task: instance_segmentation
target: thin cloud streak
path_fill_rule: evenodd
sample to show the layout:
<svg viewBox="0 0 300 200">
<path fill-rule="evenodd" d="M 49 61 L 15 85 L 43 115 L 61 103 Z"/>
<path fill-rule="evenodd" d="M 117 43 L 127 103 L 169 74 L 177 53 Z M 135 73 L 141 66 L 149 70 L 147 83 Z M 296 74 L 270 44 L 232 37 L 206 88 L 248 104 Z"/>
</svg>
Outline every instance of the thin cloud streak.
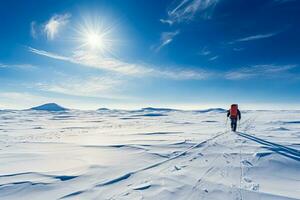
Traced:
<svg viewBox="0 0 300 200">
<path fill-rule="evenodd" d="M 160 19 L 160 21 L 161 23 L 171 25 L 169 26 L 173 25 L 174 22 L 170 20 Z"/>
<path fill-rule="evenodd" d="M 171 26 L 175 24 L 186 23 L 193 20 L 195 16 L 198 12 L 201 13 L 202 18 L 206 19 L 210 18 L 215 7 L 219 1 L 220 0 L 183 0 L 177 1 L 178 0 L 174 1 L 170 7 L 167 12 L 167 18 L 165 19 L 160 19 L 160 22 L 164 24 L 169 24 L 167 25 Z M 171 43 L 172 42 L 174 37 L 179 34 L 179 30 L 171 32 L 163 32 L 161 35 L 161 41 L 159 46 L 153 48 L 156 52 L 160 51 L 163 47 Z"/>
<path fill-rule="evenodd" d="M 58 54 L 42 50 L 34 49 L 36 48 L 29 47 L 29 51 L 36 54 L 47 57 L 72 63 L 94 68 L 122 73 L 123 74 L 132 74 L 130 75 L 148 73 L 148 70 L 138 66 L 134 64 L 130 64 L 125 62 L 120 61 L 116 59 L 112 59 L 102 58 L 97 55 L 90 52 L 84 51 L 77 51 L 73 52 L 73 56 L 70 57 L 58 55 Z"/>
<path fill-rule="evenodd" d="M 167 11 L 168 17 L 167 19 L 163 19 L 159 20 L 163 23 L 166 23 L 170 25 L 172 25 L 175 23 L 189 22 L 189 21 L 193 20 L 193 19 L 198 12 L 201 12 L 202 17 L 206 19 L 210 19 L 213 10 L 219 0 L 181 0 L 178 4 L 178 1 L 174 2 L 173 1 L 173 6 Z"/>
<path fill-rule="evenodd" d="M 40 50 L 30 47 L 28 47 L 28 50 L 33 53 L 44 56 L 55 59 L 60 60 L 68 61 L 72 61 L 72 59 L 68 58 L 70 57 L 61 56 L 57 54 L 42 50 Z"/>
<path fill-rule="evenodd" d="M 214 72 L 209 72 L 205 70 L 172 70 L 174 71 L 168 70 L 157 70 L 156 72 L 156 76 L 161 77 L 170 78 L 174 80 L 205 80 L 211 78 L 212 78 L 215 76 Z"/>
<path fill-rule="evenodd" d="M 34 86 L 38 89 L 42 91 L 53 92 L 68 95 L 86 97 L 100 98 L 117 99 L 124 99 L 126 96 L 117 95 L 120 91 L 123 85 L 125 84 L 124 81 L 114 76 L 114 77 L 109 76 L 98 76 L 83 78 L 85 79 L 79 78 L 71 78 L 67 79 L 62 82 L 48 83 L 38 83 Z"/>
<path fill-rule="evenodd" d="M 209 57 L 209 61 L 214 61 L 218 59 L 220 57 L 218 56 L 214 56 L 210 58 Z"/>
<path fill-rule="evenodd" d="M 260 77 L 267 78 L 277 78 L 284 74 L 286 75 L 293 69 L 297 67 L 297 65 L 277 65 L 271 64 L 261 65 L 257 65 L 246 67 L 241 68 L 236 70 L 222 72 L 218 72 L 199 69 L 195 70 L 187 69 L 176 69 L 176 70 L 168 68 L 157 68 L 150 65 L 142 64 L 135 64 L 124 62 L 119 60 L 111 59 L 103 59 L 93 55 L 86 54 L 82 52 L 72 57 L 68 57 L 62 56 L 52 53 L 41 50 L 30 48 L 30 52 L 55 59 L 61 60 L 84 66 L 88 67 L 97 68 L 103 70 L 117 73 L 121 75 L 126 75 L 128 76 L 141 78 L 142 77 L 154 77 L 170 79 L 177 80 L 203 80 L 219 78 L 217 79 L 240 80 Z M 215 57 L 211 58 L 213 60 L 217 59 L 216 55 Z"/>
<path fill-rule="evenodd" d="M 144 64 L 140 64 L 130 63 L 115 59 L 109 58 L 110 59 L 100 57 L 97 55 L 84 51 L 77 51 L 73 53 L 73 56 L 69 57 L 59 55 L 54 53 L 36 49 L 29 46 L 29 51 L 36 54 L 59 60 L 65 61 L 87 67 L 96 68 L 102 70 L 113 72 L 125 75 L 140 77 L 145 77 L 143 76 L 152 77 L 159 77 L 164 78 L 185 80 L 186 79 L 198 79 L 202 80 L 208 78 L 211 73 L 207 73 L 203 70 L 190 70 L 184 69 L 180 70 L 158 69 L 150 65 Z"/>
<path fill-rule="evenodd" d="M 155 52 L 159 52 L 163 47 L 169 44 L 173 41 L 175 36 L 176 36 L 180 33 L 178 29 L 177 31 L 171 32 L 163 32 L 161 35 L 160 43 L 155 49 L 154 47 L 155 51 Z"/>
<path fill-rule="evenodd" d="M 207 56 L 211 54 L 212 53 L 207 47 L 203 47 L 199 53 L 197 54 L 203 56 Z"/>
<path fill-rule="evenodd" d="M 18 68 L 24 70 L 33 70 L 38 68 L 37 66 L 30 64 L 25 63 L 23 64 L 6 64 L 0 63 L 0 68 Z"/>
<path fill-rule="evenodd" d="M 255 35 L 242 38 L 236 40 L 232 42 L 229 43 L 231 44 L 239 42 L 245 42 L 257 40 L 269 38 L 277 35 L 279 33 L 277 32 L 273 32 L 275 33 L 261 34 Z"/>
<path fill-rule="evenodd" d="M 258 77 L 271 78 L 286 77 L 290 71 L 291 70 L 297 67 L 297 65 L 280 65 L 282 66 L 276 65 L 271 64 L 269 65 L 256 65 L 248 67 L 241 68 L 234 71 L 232 71 L 225 73 L 225 79 L 232 80 L 242 80 L 256 78 Z"/>
</svg>

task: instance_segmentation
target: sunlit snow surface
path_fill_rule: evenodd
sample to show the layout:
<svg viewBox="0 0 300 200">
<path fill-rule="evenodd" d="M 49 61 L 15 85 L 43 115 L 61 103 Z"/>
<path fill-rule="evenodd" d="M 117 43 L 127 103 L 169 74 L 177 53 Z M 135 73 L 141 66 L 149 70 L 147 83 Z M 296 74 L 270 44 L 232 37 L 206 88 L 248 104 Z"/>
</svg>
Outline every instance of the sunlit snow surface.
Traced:
<svg viewBox="0 0 300 200">
<path fill-rule="evenodd" d="M 157 110 L 125 111 L 71 111 L 62 112 L 26 111 L 0 111 L 0 200 L 13 199 L 31 200 L 52 199 L 183 199 L 264 199 L 300 199 L 300 111 L 248 111 L 243 113 L 238 133 L 229 132 L 229 122 L 226 123 L 225 113 L 219 110 L 208 110 L 204 112 Z"/>
</svg>

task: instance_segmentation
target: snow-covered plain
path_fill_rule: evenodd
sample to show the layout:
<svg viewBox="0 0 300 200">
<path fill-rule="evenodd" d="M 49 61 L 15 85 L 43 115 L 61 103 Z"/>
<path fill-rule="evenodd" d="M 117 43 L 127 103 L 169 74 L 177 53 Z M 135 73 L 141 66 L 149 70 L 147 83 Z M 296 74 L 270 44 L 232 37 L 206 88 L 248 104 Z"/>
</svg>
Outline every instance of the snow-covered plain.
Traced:
<svg viewBox="0 0 300 200">
<path fill-rule="evenodd" d="M 229 132 L 229 125 L 222 110 L 190 111 L 179 111 L 146 109 L 138 111 L 112 111 L 104 109 L 98 111 L 81 111 L 71 110 L 62 112 L 28 111 L 0 111 L 0 200 L 13 199 L 31 200 L 52 199 L 183 199 L 223 199 L 300 199 L 300 111 L 247 111 L 242 113 L 242 119 L 237 133 Z"/>
</svg>

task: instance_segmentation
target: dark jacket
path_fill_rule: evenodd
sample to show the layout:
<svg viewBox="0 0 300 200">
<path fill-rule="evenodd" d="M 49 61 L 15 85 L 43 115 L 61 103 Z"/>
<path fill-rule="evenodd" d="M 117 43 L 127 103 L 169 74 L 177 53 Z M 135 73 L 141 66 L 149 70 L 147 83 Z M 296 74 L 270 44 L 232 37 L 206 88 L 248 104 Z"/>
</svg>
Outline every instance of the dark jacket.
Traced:
<svg viewBox="0 0 300 200">
<path fill-rule="evenodd" d="M 230 115 L 230 110 L 227 111 L 227 117 L 230 117 L 231 119 L 235 119 L 239 118 L 237 119 L 241 120 L 241 113 L 239 109 L 237 110 L 238 112 L 237 117 L 232 117 Z"/>
</svg>

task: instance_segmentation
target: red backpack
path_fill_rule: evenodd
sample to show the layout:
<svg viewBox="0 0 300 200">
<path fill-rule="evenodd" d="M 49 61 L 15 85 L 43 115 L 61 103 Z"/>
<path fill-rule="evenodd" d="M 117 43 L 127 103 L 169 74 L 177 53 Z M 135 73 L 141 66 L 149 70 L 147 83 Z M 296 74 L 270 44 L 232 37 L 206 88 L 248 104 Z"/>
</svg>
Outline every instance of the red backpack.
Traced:
<svg viewBox="0 0 300 200">
<path fill-rule="evenodd" d="M 233 118 L 237 118 L 238 112 L 238 105 L 236 104 L 232 104 L 231 106 L 230 113 L 230 117 Z"/>
</svg>

